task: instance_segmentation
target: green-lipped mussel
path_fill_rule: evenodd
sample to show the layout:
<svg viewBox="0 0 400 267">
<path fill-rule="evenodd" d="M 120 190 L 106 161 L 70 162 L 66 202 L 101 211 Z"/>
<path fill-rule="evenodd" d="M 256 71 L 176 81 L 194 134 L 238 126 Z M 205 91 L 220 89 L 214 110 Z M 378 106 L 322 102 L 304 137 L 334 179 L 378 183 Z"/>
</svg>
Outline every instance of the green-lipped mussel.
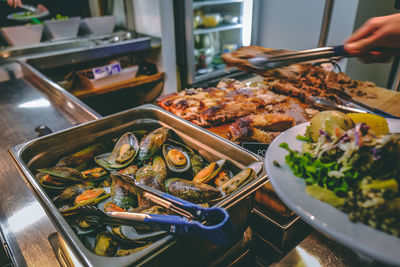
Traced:
<svg viewBox="0 0 400 267">
<path fill-rule="evenodd" d="M 170 134 L 167 128 L 161 127 L 152 131 L 141 139 L 140 144 L 128 133 L 110 142 L 104 140 L 106 144 L 115 143 L 113 151 L 117 151 L 111 165 L 109 156 L 113 153 L 100 155 L 106 149 L 99 143 L 62 158 L 56 167 L 39 169 L 36 178 L 50 196 L 56 195 L 53 199 L 54 203 L 86 247 L 97 254 L 105 256 L 118 256 L 129 255 L 142 250 L 168 233 L 163 231 L 150 232 L 148 224 L 138 224 L 134 226 L 121 226 L 100 221 L 98 216 L 84 213 L 88 210 L 79 206 L 84 205 L 93 205 L 103 211 L 134 212 L 157 214 L 175 214 L 159 206 L 155 206 L 147 199 L 141 196 L 143 192 L 133 184 L 138 182 L 200 205 L 211 206 L 255 178 L 254 173 L 258 173 L 257 168 L 252 166 L 240 172 L 229 164 L 225 164 L 225 160 L 218 160 L 214 162 L 208 162 L 189 146 L 184 143 L 174 134 Z"/>
<path fill-rule="evenodd" d="M 219 188 L 222 191 L 227 195 L 228 195 L 235 191 L 249 182 L 256 178 L 258 173 L 262 170 L 263 166 L 262 162 L 257 162 L 250 165 L 246 168 L 242 170 L 237 174 L 226 182 L 222 184 Z"/>
<path fill-rule="evenodd" d="M 138 203 L 137 197 L 135 193 L 131 184 L 132 182 L 128 180 L 129 178 L 125 176 L 117 175 L 116 173 L 112 173 L 111 176 L 113 181 L 111 187 L 111 198 L 113 203 L 119 207 L 120 207 L 126 210 L 127 209 L 131 207 L 136 207 Z"/>
<path fill-rule="evenodd" d="M 75 182 L 83 182 L 84 180 L 80 172 L 74 169 L 75 168 L 65 167 L 60 167 L 54 166 L 56 167 L 37 169 L 38 173 L 39 172 L 51 175 L 55 177 L 57 177 L 61 178 Z"/>
<path fill-rule="evenodd" d="M 214 178 L 216 177 L 216 176 L 220 171 L 224 165 L 226 161 L 227 160 L 222 159 L 215 162 L 210 163 L 209 165 L 204 168 L 199 172 L 197 174 L 193 179 L 193 182 L 200 183 L 206 183 L 210 181 Z"/>
<path fill-rule="evenodd" d="M 186 151 L 178 147 L 174 146 L 170 144 L 164 144 L 163 147 L 163 155 L 169 170 L 176 173 L 180 173 L 188 171 L 191 165 L 190 159 L 189 156 Z"/>
<path fill-rule="evenodd" d="M 102 232 L 97 235 L 96 239 L 96 243 L 94 249 L 94 253 L 100 256 L 107 256 L 109 257 L 114 256 L 117 251 L 118 247 L 118 246 L 117 242 L 113 239 L 112 235 L 108 232 Z"/>
<path fill-rule="evenodd" d="M 138 158 L 139 161 L 143 162 L 151 158 L 161 147 L 164 144 L 168 137 L 169 133 L 169 129 L 168 129 L 164 127 L 161 127 L 154 130 L 146 136 L 144 137 L 140 143 L 140 148 Z"/>
<path fill-rule="evenodd" d="M 171 178 L 166 181 L 165 186 L 168 193 L 175 196 L 194 203 L 204 203 L 222 197 L 223 195 L 222 191 L 209 185 L 178 178 Z"/>
<path fill-rule="evenodd" d="M 134 160 L 138 153 L 139 149 L 139 144 L 137 138 L 131 132 L 127 132 L 118 140 L 113 149 L 111 153 L 106 153 L 99 155 L 95 157 L 95 162 L 102 167 L 108 170 L 125 168 L 127 166 Z"/>
<path fill-rule="evenodd" d="M 93 159 L 93 157 L 103 152 L 105 148 L 104 147 L 103 145 L 98 143 L 99 144 L 94 144 L 79 151 L 67 156 L 63 157 L 57 164 L 57 166 L 62 167 L 68 166 L 73 167 L 81 164 L 85 162 Z"/>
</svg>

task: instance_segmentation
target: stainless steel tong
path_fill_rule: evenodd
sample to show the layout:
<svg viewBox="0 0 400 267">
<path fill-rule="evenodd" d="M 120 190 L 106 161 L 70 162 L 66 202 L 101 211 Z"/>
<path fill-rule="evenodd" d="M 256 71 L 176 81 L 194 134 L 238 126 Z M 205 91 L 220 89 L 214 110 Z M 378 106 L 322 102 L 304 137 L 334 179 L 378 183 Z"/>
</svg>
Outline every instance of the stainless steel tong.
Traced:
<svg viewBox="0 0 400 267">
<path fill-rule="evenodd" d="M 265 70 L 277 68 L 287 66 L 292 64 L 297 63 L 327 58 L 344 57 L 350 57 L 350 55 L 346 53 L 342 45 L 339 46 L 325 47 L 293 52 L 287 52 L 268 54 L 264 54 L 248 59 L 249 63 L 256 68 L 261 70 Z"/>
<path fill-rule="evenodd" d="M 361 113 L 369 113 L 378 115 L 387 118 L 400 119 L 400 117 L 389 113 L 377 108 L 372 107 L 355 100 L 351 98 L 343 97 L 337 97 L 339 103 L 326 98 L 313 96 L 308 96 L 310 97 L 306 97 L 306 103 L 310 104 L 315 107 L 322 109 L 333 109 L 341 111 L 348 113 L 348 112 Z"/>
<path fill-rule="evenodd" d="M 236 229 L 230 220 L 226 210 L 219 207 L 204 208 L 155 189 L 139 183 L 129 176 L 123 175 L 112 171 L 111 176 L 119 175 L 125 181 L 129 183 L 130 190 L 154 203 L 163 207 L 179 215 L 168 215 L 148 214 L 129 212 L 105 212 L 93 206 L 83 206 L 77 208 L 77 213 L 90 218 L 98 223 L 117 224 L 131 225 L 133 226 L 138 225 L 147 229 L 167 231 L 171 233 L 186 235 L 194 235 L 203 237 L 216 245 L 223 246 L 231 244 L 237 237 Z"/>
</svg>

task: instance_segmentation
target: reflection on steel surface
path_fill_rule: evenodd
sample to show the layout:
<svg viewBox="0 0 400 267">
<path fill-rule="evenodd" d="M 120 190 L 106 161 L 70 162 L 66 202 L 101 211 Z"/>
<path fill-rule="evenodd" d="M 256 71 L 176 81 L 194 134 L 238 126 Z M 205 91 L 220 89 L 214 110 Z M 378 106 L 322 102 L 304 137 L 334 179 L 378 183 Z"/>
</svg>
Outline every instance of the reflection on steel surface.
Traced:
<svg viewBox="0 0 400 267">
<path fill-rule="evenodd" d="M 44 98 L 40 98 L 38 99 L 32 100 L 25 102 L 22 103 L 18 105 L 18 108 L 33 108 L 48 107 L 50 106 L 50 102 L 46 99 Z"/>
<path fill-rule="evenodd" d="M 277 263 L 272 264 L 273 267 L 294 266 L 318 266 L 327 267 L 336 266 L 334 267 L 343 266 L 371 266 L 371 260 L 362 256 L 338 243 L 337 243 L 325 236 L 317 232 L 314 232 L 305 239 L 295 248 L 291 251 L 281 260 Z"/>
<path fill-rule="evenodd" d="M 17 211 L 8 219 L 9 229 L 14 232 L 27 231 L 28 231 L 29 226 L 33 225 L 39 221 L 44 217 L 48 217 L 43 213 L 41 213 L 42 209 L 41 205 L 37 202 L 31 202 L 30 204 L 24 207 Z"/>
</svg>

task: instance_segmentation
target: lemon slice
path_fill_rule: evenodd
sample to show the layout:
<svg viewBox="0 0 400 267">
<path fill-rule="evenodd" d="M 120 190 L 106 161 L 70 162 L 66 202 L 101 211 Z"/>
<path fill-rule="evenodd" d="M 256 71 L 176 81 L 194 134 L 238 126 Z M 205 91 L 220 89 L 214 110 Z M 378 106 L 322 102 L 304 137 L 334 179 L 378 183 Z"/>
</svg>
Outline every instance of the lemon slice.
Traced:
<svg viewBox="0 0 400 267">
<path fill-rule="evenodd" d="M 382 117 L 374 114 L 364 113 L 348 113 L 347 115 L 352 119 L 355 124 L 360 123 L 366 123 L 370 128 L 370 129 L 374 131 L 376 135 L 382 135 L 389 134 L 389 131 L 388 124 L 385 118 Z"/>
</svg>

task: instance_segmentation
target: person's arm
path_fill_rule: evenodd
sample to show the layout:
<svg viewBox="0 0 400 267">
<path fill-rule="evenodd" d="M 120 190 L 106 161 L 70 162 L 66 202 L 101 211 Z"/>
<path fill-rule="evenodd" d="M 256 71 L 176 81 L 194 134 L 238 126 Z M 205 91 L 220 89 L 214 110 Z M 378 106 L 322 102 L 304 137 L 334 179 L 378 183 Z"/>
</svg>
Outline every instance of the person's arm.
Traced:
<svg viewBox="0 0 400 267">
<path fill-rule="evenodd" d="M 370 19 L 351 35 L 349 39 L 345 41 L 344 50 L 352 55 L 359 56 L 361 60 L 367 63 L 376 62 L 386 62 L 394 55 L 400 55 L 400 14 L 387 15 L 389 16 L 375 17 Z"/>
<path fill-rule="evenodd" d="M 7 0 L 7 4 L 12 7 L 16 8 L 21 6 L 22 4 L 21 0 Z"/>
</svg>

